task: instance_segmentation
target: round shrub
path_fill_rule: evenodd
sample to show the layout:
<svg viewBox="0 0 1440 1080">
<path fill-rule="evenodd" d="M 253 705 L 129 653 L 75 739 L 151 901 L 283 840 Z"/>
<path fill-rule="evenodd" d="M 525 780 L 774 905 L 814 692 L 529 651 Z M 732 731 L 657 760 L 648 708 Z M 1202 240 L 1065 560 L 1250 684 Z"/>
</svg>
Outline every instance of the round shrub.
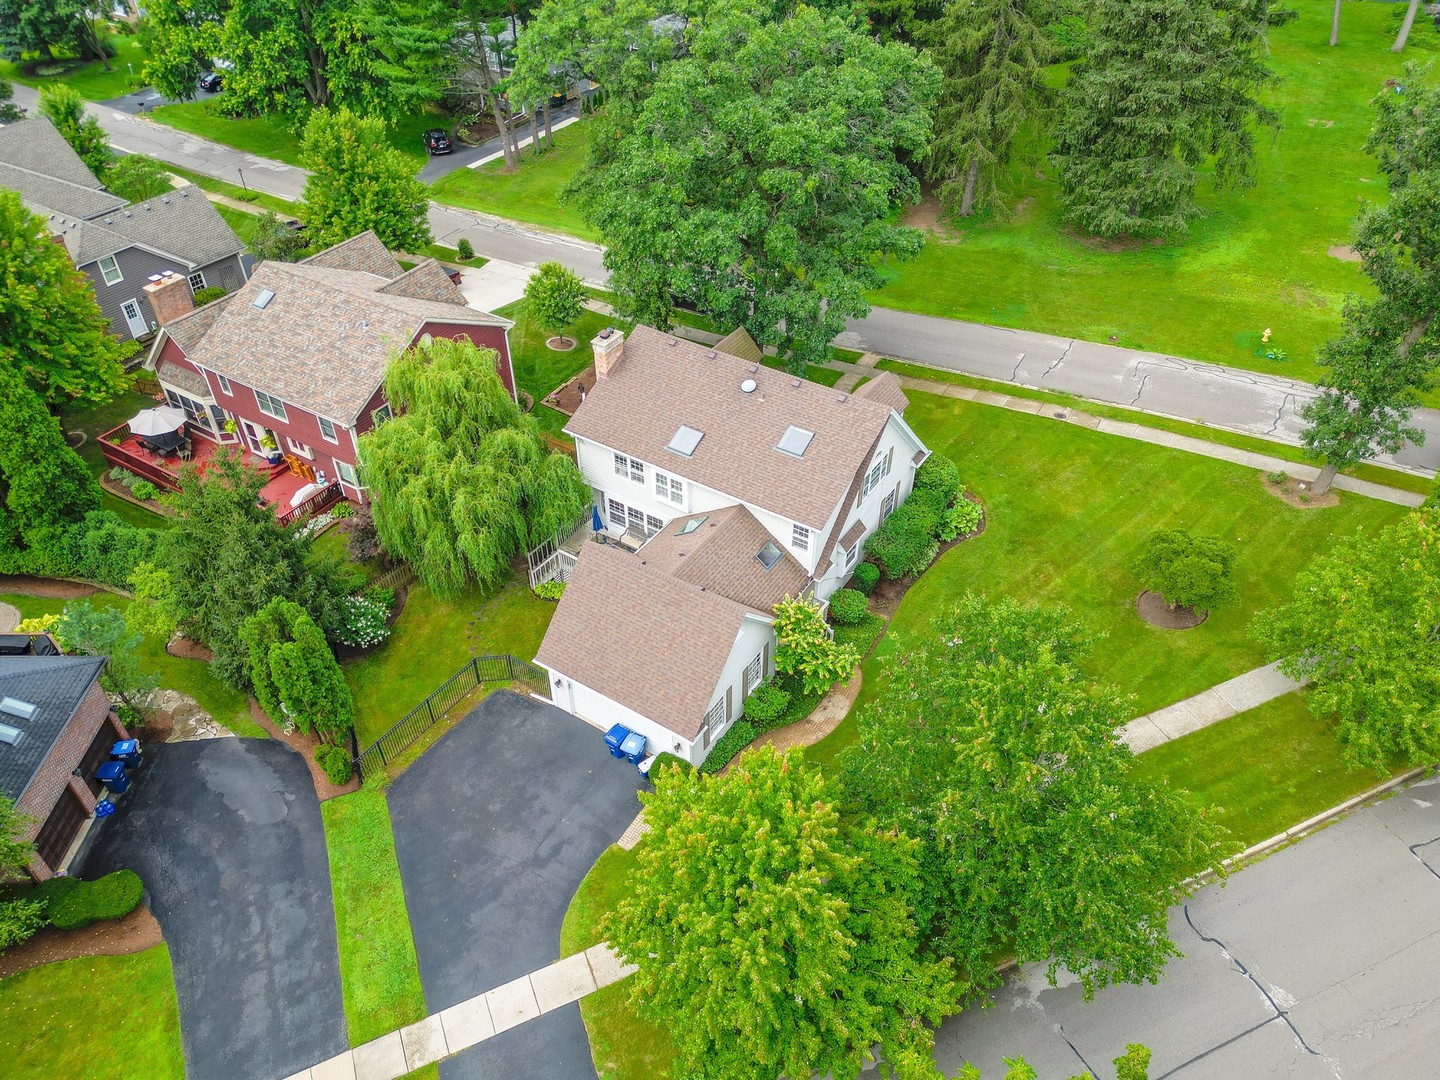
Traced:
<svg viewBox="0 0 1440 1080">
<path fill-rule="evenodd" d="M 95 921 L 115 919 L 129 914 L 139 906 L 143 895 L 143 885 L 138 875 L 129 870 L 119 870 L 94 881 L 79 881 L 50 905 L 50 923 L 59 929 L 78 929 Z"/>
<path fill-rule="evenodd" d="M 388 638 L 390 631 L 386 623 L 390 609 L 365 596 L 349 596 L 340 603 L 340 624 L 335 631 L 335 637 L 342 643 L 351 647 L 366 648 L 380 644 Z"/>
<path fill-rule="evenodd" d="M 153 483 L 142 478 L 133 482 L 130 486 L 131 493 L 138 499 L 142 501 L 148 501 L 156 497 L 159 493 L 159 488 Z"/>
<path fill-rule="evenodd" d="M 337 787 L 349 783 L 352 773 L 352 762 L 349 754 L 343 747 L 325 744 L 316 747 L 314 758 L 325 773 L 328 780 Z"/>
<path fill-rule="evenodd" d="M 776 685 L 772 680 L 759 686 L 744 700 L 744 715 L 752 721 L 759 724 L 771 723 L 783 716 L 790 703 L 791 695 Z"/>
<path fill-rule="evenodd" d="M 193 299 L 195 307 L 201 307 L 227 295 L 227 290 L 219 286 L 208 286 L 197 291 L 194 295 Z"/>
<path fill-rule="evenodd" d="M 855 590 L 842 588 L 832 595 L 830 602 L 830 615 L 832 622 L 840 626 L 853 626 L 864 620 L 868 610 L 868 602 L 865 594 Z"/>
<path fill-rule="evenodd" d="M 916 474 L 913 486 L 914 493 L 933 491 L 943 495 L 942 505 L 947 505 L 963 491 L 959 467 L 950 458 L 934 452 L 922 465 Z"/>
<path fill-rule="evenodd" d="M 456 247 L 459 260 L 469 260 L 474 258 L 475 252 L 472 244 L 465 236 L 458 239 Z"/>
<path fill-rule="evenodd" d="M 851 586 L 856 590 L 868 596 L 872 593 L 880 578 L 880 569 L 875 563 L 866 561 L 857 565 L 852 575 Z"/>
<path fill-rule="evenodd" d="M 653 783 L 664 771 L 673 769 L 678 770 L 683 775 L 687 775 L 695 770 L 695 766 L 688 761 L 668 751 L 657 754 L 651 765 L 648 774 Z"/>
</svg>

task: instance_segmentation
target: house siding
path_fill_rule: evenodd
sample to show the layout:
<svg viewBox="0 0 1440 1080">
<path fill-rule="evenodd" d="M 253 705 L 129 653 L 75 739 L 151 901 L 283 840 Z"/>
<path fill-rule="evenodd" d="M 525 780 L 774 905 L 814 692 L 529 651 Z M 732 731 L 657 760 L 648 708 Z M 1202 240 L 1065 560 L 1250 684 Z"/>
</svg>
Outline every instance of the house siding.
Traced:
<svg viewBox="0 0 1440 1080">
<path fill-rule="evenodd" d="M 428 333 L 433 337 L 456 339 L 467 338 L 482 347 L 493 349 L 499 354 L 500 360 L 498 372 L 502 382 L 514 397 L 517 391 L 509 345 L 507 328 L 500 326 L 481 326 L 435 322 L 427 322 L 416 338 Z"/>
<path fill-rule="evenodd" d="M 16 803 L 16 810 L 35 819 L 25 830 L 24 839 L 33 841 L 67 789 L 73 791 L 88 813 L 93 814 L 96 802 L 84 779 L 71 776 L 103 724 L 110 723 L 118 739 L 129 738 L 122 723 L 111 715 L 111 704 L 97 681 L 91 685 L 69 722 Z M 55 871 L 36 856 L 31 859 L 30 871 L 39 881 L 50 877 Z"/>
<path fill-rule="evenodd" d="M 182 261 L 154 254 L 142 248 L 132 247 L 117 253 L 115 257 L 123 279 L 113 285 L 106 285 L 97 260 L 79 268 L 89 276 L 102 314 L 110 321 L 112 334 L 125 341 L 133 338 L 122 310 L 124 303 L 135 299 L 147 326 L 157 323 L 155 314 L 143 290 L 150 276 L 172 270 L 186 276 L 194 272 Z M 204 273 L 207 286 L 221 286 L 231 293 L 244 284 L 245 276 L 238 254 L 197 268 Z"/>
</svg>

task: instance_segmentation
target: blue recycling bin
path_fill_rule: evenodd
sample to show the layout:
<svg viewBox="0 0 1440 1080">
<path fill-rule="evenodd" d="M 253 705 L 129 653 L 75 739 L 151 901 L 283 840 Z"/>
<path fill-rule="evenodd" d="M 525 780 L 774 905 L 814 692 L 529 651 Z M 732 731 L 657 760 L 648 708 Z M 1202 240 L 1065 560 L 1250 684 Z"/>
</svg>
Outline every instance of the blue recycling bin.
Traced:
<svg viewBox="0 0 1440 1080">
<path fill-rule="evenodd" d="M 121 762 L 127 769 L 139 767 L 141 759 L 140 741 L 134 738 L 115 742 L 112 746 L 110 753 L 111 760 Z"/>
<path fill-rule="evenodd" d="M 116 812 L 117 807 L 106 799 L 102 799 L 97 802 L 95 813 L 96 819 L 102 819 L 112 815 Z"/>
<path fill-rule="evenodd" d="M 647 739 L 642 733 L 632 731 L 626 736 L 621 745 L 620 752 L 629 763 L 638 765 L 644 756 Z"/>
<path fill-rule="evenodd" d="M 623 756 L 622 745 L 625 739 L 631 735 L 630 729 L 620 724 L 616 724 L 607 731 L 604 737 L 605 743 L 613 757 L 619 758 Z"/>
<path fill-rule="evenodd" d="M 107 789 L 112 794 L 118 795 L 128 791 L 129 781 L 126 775 L 124 763 L 118 761 L 107 761 L 96 770 L 95 776 Z"/>
</svg>

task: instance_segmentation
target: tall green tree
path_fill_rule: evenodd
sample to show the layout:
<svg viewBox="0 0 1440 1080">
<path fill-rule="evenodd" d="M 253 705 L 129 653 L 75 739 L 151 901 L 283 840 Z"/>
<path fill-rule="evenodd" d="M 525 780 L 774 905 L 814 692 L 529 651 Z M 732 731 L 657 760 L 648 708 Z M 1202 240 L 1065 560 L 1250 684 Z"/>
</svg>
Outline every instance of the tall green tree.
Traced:
<svg viewBox="0 0 1440 1080">
<path fill-rule="evenodd" d="M 84 0 L 0 0 L 0 54 L 14 61 L 26 53 L 54 56 L 71 54 L 87 60 L 100 59 L 106 71 L 112 70 L 108 59 L 114 52 L 106 47 L 104 23 L 97 6 Z"/>
<path fill-rule="evenodd" d="M 642 1015 L 665 1026 L 676 1042 L 680 1075 L 731 1080 L 824 1075 L 855 1079 L 871 1047 L 878 1043 L 886 1057 L 927 1055 L 932 1039 L 929 1028 L 955 1009 L 956 993 L 947 964 L 921 960 L 909 901 L 918 884 L 912 844 L 897 833 L 840 817 L 828 781 L 795 751 L 783 756 L 767 748 L 746 755 L 721 777 L 665 769 L 651 794 L 641 793 L 651 830 L 625 894 L 601 925 L 614 949 L 640 970 L 630 979 L 631 997 Z"/>
<path fill-rule="evenodd" d="M 289 114 L 301 118 L 313 107 L 348 108 L 374 116 L 409 112 L 438 97 L 444 78 L 442 60 L 453 25 L 441 0 L 153 0 L 145 5 L 153 39 L 145 76 L 167 97 L 193 98 L 199 73 L 214 58 L 226 59 L 224 107 L 234 115 Z"/>
<path fill-rule="evenodd" d="M 1369 204 L 1361 211 L 1354 248 L 1361 257 L 1361 270 L 1376 288 L 1373 297 L 1347 299 L 1342 333 L 1320 349 L 1322 394 L 1302 410 L 1308 426 L 1303 438 L 1308 448 L 1326 457 L 1315 491 L 1326 492 L 1338 471 L 1383 452 L 1394 453 L 1407 443 L 1423 443 L 1424 432 L 1409 420 L 1440 371 L 1440 235 L 1440 85 L 1427 81 L 1418 66 L 1407 65 L 1403 93 L 1385 90 L 1375 99 L 1376 119 L 1366 145 L 1386 177 L 1389 197 L 1384 205 Z"/>
<path fill-rule="evenodd" d="M 106 181 L 113 159 L 108 143 L 108 139 L 95 117 L 86 115 L 86 103 L 79 93 L 68 85 L 56 83 L 42 87 L 39 107 L 41 112 L 70 144 L 92 173 L 102 182 Z"/>
<path fill-rule="evenodd" d="M 75 601 L 65 605 L 54 633 L 67 651 L 108 658 L 99 678 L 100 684 L 109 696 L 140 715 L 142 722 L 152 705 L 159 686 L 158 674 L 143 670 L 139 652 L 144 636 L 128 625 L 124 611 L 113 607 L 97 607 L 87 601 Z"/>
<path fill-rule="evenodd" d="M 126 381 L 123 363 L 124 347 L 108 333 L 108 323 L 99 309 L 90 280 L 73 266 L 64 248 L 48 236 L 43 219 L 25 209 L 17 193 L 0 190 L 0 365 L 12 370 L 51 407 L 104 404 L 125 388 Z"/>
<path fill-rule="evenodd" d="M 110 169 L 105 184 L 111 192 L 131 203 L 142 203 L 159 197 L 172 190 L 171 175 L 168 165 L 155 158 L 140 154 L 127 154 L 117 159 Z"/>
<path fill-rule="evenodd" d="M 548 450 L 532 417 L 523 414 L 496 372 L 497 354 L 467 341 L 436 338 L 392 359 L 385 378 L 386 394 L 398 414 L 359 440 L 363 479 L 373 499 L 375 525 L 386 550 L 409 561 L 425 584 L 440 596 L 456 596 L 468 583 L 493 584 L 507 575 L 512 558 L 574 524 L 590 500 L 590 491 L 570 458 Z"/>
<path fill-rule="evenodd" d="M 25 550 L 57 546 L 68 524 L 82 520 L 87 512 L 99 509 L 100 491 L 87 466 L 67 443 L 57 420 L 45 407 L 38 395 L 23 383 L 19 369 L 11 364 L 0 365 L 0 464 L 0 565 L 11 564 L 11 572 L 20 572 Z"/>
<path fill-rule="evenodd" d="M 933 122 L 935 134 L 925 165 L 926 178 L 937 184 L 942 207 L 956 216 L 970 216 L 976 209 L 999 205 L 998 175 L 1008 160 L 1015 137 L 1022 124 L 1042 110 L 1050 95 L 1042 76 L 1050 52 L 1049 39 L 1035 19 L 1035 0 L 951 0 L 940 19 L 926 26 L 925 36 L 930 56 L 943 74 Z"/>
<path fill-rule="evenodd" d="M 1272 76 L 1264 61 L 1273 0 L 1204 0 L 1180 5 L 1164 0 L 1098 0 L 1094 43 L 1062 94 L 1063 112 L 1056 134 L 1056 155 L 1061 164 L 1061 192 L 1066 218 L 1082 230 L 1098 236 L 1150 237 L 1183 234 L 1200 211 L 1195 201 L 1196 167 L 1213 156 L 1216 181 L 1221 186 L 1244 187 L 1254 182 L 1254 126 L 1278 126 L 1277 114 L 1258 100 L 1259 91 Z"/>
<path fill-rule="evenodd" d="M 560 334 L 580 317 L 585 299 L 584 286 L 577 274 L 557 262 L 541 263 L 526 285 L 525 292 L 528 312 L 543 329 Z M 573 345 L 571 339 L 561 337 L 562 346 L 567 342 Z"/>
<path fill-rule="evenodd" d="M 673 296 L 683 294 L 722 324 L 742 324 L 760 344 L 776 346 L 796 371 L 828 357 L 829 343 L 849 319 L 868 312 L 867 291 L 879 285 L 881 259 L 914 255 L 922 245 L 918 231 L 894 223 L 892 210 L 918 200 L 918 183 L 896 154 L 923 155 L 931 137 L 929 114 L 940 80 L 933 66 L 907 45 L 880 45 L 840 17 L 801 7 L 791 18 L 770 25 L 742 16 L 708 21 L 694 34 L 684 58 L 662 65 L 653 87 L 632 111 L 614 106 L 603 159 L 596 159 L 575 189 L 576 200 L 607 243 L 605 261 L 624 309 L 639 320 L 665 329 L 671 324 Z"/>
<path fill-rule="evenodd" d="M 969 597 L 935 623 L 935 643 L 901 655 L 880 698 L 860 717 L 858 743 L 842 760 L 842 782 L 850 807 L 919 840 L 922 886 L 916 912 L 923 938 L 936 955 L 954 958 L 958 977 L 979 990 L 995 985 L 994 957 L 1011 954 L 1021 961 L 1048 961 L 1052 983 L 1061 967 L 1075 974 L 1088 996 L 1109 983 L 1153 981 L 1177 950 L 1167 933 L 1167 909 L 1181 894 L 1184 875 L 1216 862 L 1218 832 L 1177 793 L 1135 777 L 1132 754 L 1116 733 L 1129 714 L 1125 701 L 1111 689 L 1088 683 L 1073 663 L 1083 650 L 1084 634 L 1053 615 Z"/>
<path fill-rule="evenodd" d="M 301 147 L 302 161 L 310 171 L 304 191 L 308 240 L 322 247 L 340 242 L 372 228 L 388 249 L 405 252 L 420 251 L 432 241 L 427 217 L 429 204 L 425 187 L 413 177 L 414 170 L 408 159 L 387 140 L 383 121 L 375 117 L 361 117 L 342 107 L 339 111 L 315 110 L 307 123 Z"/>
<path fill-rule="evenodd" d="M 248 652 L 251 681 L 256 698 L 271 718 L 281 723 L 289 720 L 305 733 L 313 731 L 326 743 L 338 746 L 354 723 L 354 707 L 351 692 L 323 632 L 300 605 L 277 596 L 242 623 L 239 635 Z"/>
<path fill-rule="evenodd" d="M 1236 554 L 1235 546 L 1218 537 L 1193 534 L 1184 529 L 1160 530 L 1151 535 L 1133 570 L 1144 588 L 1160 595 L 1170 609 L 1180 606 L 1204 612 L 1234 599 L 1235 589 L 1231 574 Z"/>
<path fill-rule="evenodd" d="M 1316 717 L 1333 717 L 1346 758 L 1358 765 L 1382 768 L 1394 757 L 1414 766 L 1440 758 L 1440 577 L 1440 508 L 1424 508 L 1374 536 L 1353 535 L 1316 560 L 1297 578 L 1293 601 L 1258 616 L 1253 629 L 1270 659 L 1280 661 L 1280 669 L 1292 678 L 1313 680 L 1304 698 Z"/>
<path fill-rule="evenodd" d="M 0 80 L 0 123 L 8 123 L 22 119 L 25 111 L 13 101 L 13 88 L 9 80 Z"/>
</svg>

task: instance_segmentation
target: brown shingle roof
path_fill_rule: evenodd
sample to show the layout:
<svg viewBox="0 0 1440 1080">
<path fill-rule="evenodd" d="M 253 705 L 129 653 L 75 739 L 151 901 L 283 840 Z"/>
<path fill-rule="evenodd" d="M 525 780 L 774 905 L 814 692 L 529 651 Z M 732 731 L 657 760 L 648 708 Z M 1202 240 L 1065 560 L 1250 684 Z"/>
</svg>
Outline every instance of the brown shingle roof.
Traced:
<svg viewBox="0 0 1440 1080">
<path fill-rule="evenodd" d="M 623 356 L 610 376 L 597 382 L 565 430 L 673 471 L 691 480 L 819 529 L 823 527 L 848 489 L 858 469 L 891 415 L 890 406 L 837 391 L 641 326 L 623 344 Z M 815 433 L 801 458 L 774 449 L 791 424 Z M 682 424 L 705 433 L 691 458 L 681 456 L 665 448 Z M 748 378 L 758 387 L 747 395 L 739 387 Z"/>
<path fill-rule="evenodd" d="M 210 399 L 212 394 L 204 377 L 197 372 L 168 361 L 161 361 L 157 366 L 156 373 L 158 377 L 167 383 L 191 394 Z"/>
<path fill-rule="evenodd" d="M 863 519 L 857 519 L 841 537 L 839 543 L 840 550 L 849 551 L 864 533 L 865 525 Z"/>
<path fill-rule="evenodd" d="M 753 363 L 760 363 L 763 358 L 763 351 L 744 327 L 740 326 L 724 337 L 715 345 L 714 349 Z"/>
<path fill-rule="evenodd" d="M 775 540 L 746 507 L 739 504 L 718 510 L 674 519 L 639 550 L 638 558 L 651 567 L 768 615 L 772 613 L 775 604 L 785 597 L 801 594 L 810 579 L 802 565 L 781 545 L 782 559 L 767 571 L 757 556 L 763 545 Z M 700 525 L 684 535 L 681 529 L 698 518 Z"/>
<path fill-rule="evenodd" d="M 535 660 L 690 739 L 695 738 L 747 612 L 743 605 L 647 566 L 636 556 L 613 546 L 586 542 Z M 623 617 L 623 633 L 616 633 L 616 615 Z"/>
<path fill-rule="evenodd" d="M 418 264 L 378 290 L 384 293 L 438 302 L 465 305 L 465 298 L 441 265 L 433 258 Z"/>
<path fill-rule="evenodd" d="M 177 318 L 164 327 L 165 334 L 176 342 L 187 357 L 192 353 L 230 302 L 234 299 L 234 293 L 218 299 Z"/>
<path fill-rule="evenodd" d="M 388 280 L 402 274 L 403 268 L 371 229 L 301 260 L 304 265 L 369 273 Z"/>
<path fill-rule="evenodd" d="M 903 391 L 898 377 L 892 372 L 881 372 L 854 390 L 853 396 L 879 402 L 902 414 L 908 407 L 908 400 Z"/>
</svg>

